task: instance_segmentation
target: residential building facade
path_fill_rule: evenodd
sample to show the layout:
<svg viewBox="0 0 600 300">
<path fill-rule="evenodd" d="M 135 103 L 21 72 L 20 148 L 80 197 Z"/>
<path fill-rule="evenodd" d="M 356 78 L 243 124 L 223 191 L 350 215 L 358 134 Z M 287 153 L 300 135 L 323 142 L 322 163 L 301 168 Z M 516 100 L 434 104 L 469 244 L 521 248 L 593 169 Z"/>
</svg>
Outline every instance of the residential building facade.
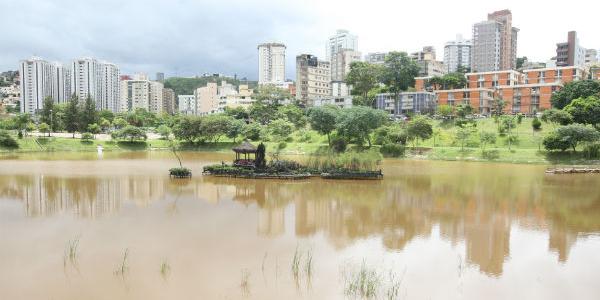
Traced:
<svg viewBox="0 0 600 300">
<path fill-rule="evenodd" d="M 362 60 L 361 59 L 361 53 L 357 51 L 348 49 L 341 49 L 332 57 L 331 62 L 331 77 L 332 81 L 345 81 L 347 75 L 350 71 L 350 63 Z"/>
<path fill-rule="evenodd" d="M 342 50 L 342 49 L 358 51 L 358 38 L 356 35 L 352 34 L 347 30 L 339 29 L 336 34 L 330 37 L 327 42 L 326 49 L 326 59 L 329 61 L 334 57 L 337 52 Z"/>
<path fill-rule="evenodd" d="M 196 109 L 195 113 L 198 115 L 207 115 L 219 112 L 220 110 L 219 100 L 218 93 L 218 87 L 217 83 L 213 82 L 209 82 L 206 86 L 196 89 L 194 94 L 196 98 Z"/>
<path fill-rule="evenodd" d="M 487 15 L 489 20 L 477 23 L 473 27 L 471 66 L 472 72 L 480 72 L 504 70 L 510 70 L 515 69 L 516 65 L 517 45 L 518 28 L 512 26 L 512 13 L 508 10 L 500 10 Z"/>
<path fill-rule="evenodd" d="M 581 46 L 577 37 L 577 33 L 573 31 L 568 32 L 568 37 L 567 42 L 557 43 L 556 52 L 556 67 L 573 66 L 584 67 L 586 64 L 586 49 Z"/>
<path fill-rule="evenodd" d="M 471 40 L 465 40 L 461 35 L 457 35 L 456 40 L 447 42 L 444 48 L 444 65 L 446 69 L 446 72 L 451 73 L 456 72 L 460 69 L 465 70 L 471 68 L 471 56 L 472 44 Z"/>
<path fill-rule="evenodd" d="M 383 93 L 376 95 L 375 102 L 375 107 L 378 109 L 384 110 L 390 114 L 396 116 L 405 115 L 409 113 L 422 114 L 435 112 L 437 105 L 436 97 L 435 93 L 423 91 L 419 91 L 415 92 L 405 92 L 399 93 L 397 98 L 395 98 L 393 93 Z"/>
<path fill-rule="evenodd" d="M 194 115 L 196 112 L 196 96 L 194 95 L 178 95 L 178 109 L 179 113 L 186 115 Z"/>
<path fill-rule="evenodd" d="M 131 112 L 137 109 L 144 109 L 153 113 L 159 113 L 163 112 L 163 84 L 160 82 L 145 80 L 123 80 L 120 84 L 120 112 Z"/>
<path fill-rule="evenodd" d="M 114 64 L 106 62 L 101 62 L 93 58 L 82 58 L 74 60 L 71 64 L 70 79 L 70 91 L 81 100 L 87 99 L 88 97 L 95 101 L 97 110 L 107 109 L 115 112 L 119 110 L 120 87 L 119 80 L 120 76 L 118 67 Z"/>
<path fill-rule="evenodd" d="M 43 100 L 47 97 L 51 97 L 56 101 L 64 100 L 66 98 L 60 88 L 61 84 L 64 84 L 64 78 L 61 74 L 62 66 L 55 63 L 51 63 L 38 57 L 32 57 L 32 58 L 21 61 L 19 70 L 20 80 L 20 102 L 21 112 L 33 114 L 43 108 Z"/>
<path fill-rule="evenodd" d="M 365 61 L 369 63 L 376 64 L 384 64 L 385 62 L 385 57 L 387 56 L 387 52 L 375 52 L 373 53 L 369 53 L 365 55 Z"/>
<path fill-rule="evenodd" d="M 173 89 L 167 88 L 163 88 L 163 108 L 165 113 L 171 114 L 171 115 L 176 113 L 177 111 L 177 104 L 175 98 L 175 93 Z"/>
<path fill-rule="evenodd" d="M 441 76 L 446 74 L 446 69 L 442 62 L 436 60 L 436 56 L 435 49 L 431 46 L 425 46 L 422 51 L 415 52 L 411 54 L 411 58 L 416 61 L 419 66 L 419 76 Z"/>
<path fill-rule="evenodd" d="M 308 54 L 302 54 L 296 57 L 296 97 L 302 105 L 312 106 L 315 100 L 331 97 L 331 77 L 330 62 L 319 60 L 316 56 Z"/>
<path fill-rule="evenodd" d="M 285 80 L 285 55 L 286 45 L 279 43 L 265 43 L 258 45 L 258 66 L 259 70 L 258 73 L 259 77 L 258 81 L 259 85 L 268 84 L 282 84 Z"/>
</svg>

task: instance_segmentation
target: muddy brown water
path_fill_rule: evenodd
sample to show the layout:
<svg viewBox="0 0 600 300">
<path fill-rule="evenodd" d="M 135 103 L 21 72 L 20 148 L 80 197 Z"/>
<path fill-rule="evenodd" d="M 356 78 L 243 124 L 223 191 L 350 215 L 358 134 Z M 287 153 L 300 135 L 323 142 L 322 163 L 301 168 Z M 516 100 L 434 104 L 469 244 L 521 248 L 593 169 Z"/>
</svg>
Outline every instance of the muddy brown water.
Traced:
<svg viewBox="0 0 600 300">
<path fill-rule="evenodd" d="M 543 173 L 547 166 L 479 163 L 386 160 L 383 165 L 384 181 L 329 181 L 316 178 L 303 181 L 249 180 L 200 176 L 203 165 L 231 160 L 232 154 L 183 153 L 184 164 L 192 168 L 194 175 L 191 179 L 170 179 L 166 171 L 177 163 L 169 152 L 134 152 L 130 153 L 105 153 L 100 159 L 96 153 L 63 153 L 4 155 L 0 157 L 0 299 L 330 299 L 361 298 L 360 293 L 350 288 L 353 276 L 363 266 L 374 275 L 375 298 L 386 298 L 393 285 L 400 299 L 600 299 L 600 174 L 550 175 Z M 298 273 L 293 270 L 294 254 L 298 260 Z"/>
</svg>

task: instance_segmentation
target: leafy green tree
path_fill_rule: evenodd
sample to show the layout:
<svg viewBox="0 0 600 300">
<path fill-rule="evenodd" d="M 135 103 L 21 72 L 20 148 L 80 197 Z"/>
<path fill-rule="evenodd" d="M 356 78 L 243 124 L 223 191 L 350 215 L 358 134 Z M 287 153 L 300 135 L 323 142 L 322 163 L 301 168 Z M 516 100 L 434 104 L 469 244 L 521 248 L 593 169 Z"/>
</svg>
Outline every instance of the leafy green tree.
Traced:
<svg viewBox="0 0 600 300">
<path fill-rule="evenodd" d="M 200 132 L 200 141 L 218 142 L 221 137 L 227 134 L 231 125 L 233 118 L 230 117 L 223 114 L 217 114 L 204 117 L 201 123 Z"/>
<path fill-rule="evenodd" d="M 460 104 L 462 105 L 458 105 L 456 109 L 456 113 L 459 118 L 464 118 L 472 114 L 473 113 L 473 109 L 471 105 L 469 104 Z"/>
<path fill-rule="evenodd" d="M 276 119 L 271 122 L 268 127 L 270 134 L 275 137 L 277 141 L 282 141 L 286 140 L 293 131 L 294 127 L 294 125 L 290 122 L 284 119 Z"/>
<path fill-rule="evenodd" d="M 424 140 L 430 139 L 433 133 L 433 129 L 428 119 L 422 116 L 419 116 L 409 121 L 406 127 L 406 132 L 409 140 L 414 141 L 415 148 L 418 144 L 419 139 Z"/>
<path fill-rule="evenodd" d="M 247 111 L 244 107 L 239 106 L 234 108 L 229 107 L 225 107 L 224 111 L 226 115 L 230 116 L 236 119 L 245 120 L 249 119 L 249 115 Z"/>
<path fill-rule="evenodd" d="M 92 124 L 97 123 L 98 119 L 98 114 L 97 114 L 95 101 L 91 97 L 87 97 L 80 112 L 79 121 L 80 131 L 82 132 L 86 131 L 89 125 Z"/>
<path fill-rule="evenodd" d="M 247 139 L 254 141 L 258 141 L 259 140 L 261 135 L 262 127 L 260 124 L 255 122 L 256 123 L 251 123 L 246 126 L 245 127 L 243 131 L 243 136 Z"/>
<path fill-rule="evenodd" d="M 314 107 L 309 110 L 309 122 L 312 129 L 322 134 L 327 135 L 328 141 L 329 146 L 331 146 L 331 139 L 330 135 L 336 127 L 336 119 L 339 113 L 339 108 L 332 106 L 324 106 L 322 107 Z"/>
<path fill-rule="evenodd" d="M 578 144 L 584 142 L 594 142 L 600 140 L 600 133 L 592 128 L 579 124 L 572 124 L 565 126 L 559 127 L 556 131 L 556 135 L 564 142 L 568 144 L 573 150 L 575 152 Z"/>
<path fill-rule="evenodd" d="M 517 57 L 516 64 L 516 69 L 518 69 L 522 68 L 524 63 L 527 62 L 528 58 L 525 56 L 523 57 Z"/>
<path fill-rule="evenodd" d="M 451 117 L 453 114 L 453 110 L 451 106 L 447 105 L 439 105 L 437 108 L 437 113 L 445 119 Z"/>
<path fill-rule="evenodd" d="M 479 135 L 480 141 L 480 145 L 483 153 L 484 151 L 485 153 L 486 146 L 490 144 L 495 144 L 496 142 L 496 134 L 492 132 L 481 131 Z"/>
<path fill-rule="evenodd" d="M 93 134 L 89 132 L 85 132 L 81 134 L 81 138 L 82 142 L 89 142 L 95 138 Z"/>
<path fill-rule="evenodd" d="M 353 107 L 341 110 L 336 120 L 336 126 L 339 136 L 344 138 L 347 142 L 354 142 L 359 145 L 362 145 L 367 140 L 369 147 L 372 145 L 370 136 L 373 131 L 384 124 L 388 118 L 387 113 L 382 110 L 373 109 L 368 107 L 360 106 Z"/>
<path fill-rule="evenodd" d="M 130 142 L 133 142 L 135 140 L 146 140 L 147 136 L 144 130 L 141 128 L 130 125 L 129 125 L 124 128 L 120 130 L 116 133 L 116 137 L 120 138 L 121 139 L 129 139 Z"/>
<path fill-rule="evenodd" d="M 94 139 L 96 134 L 100 133 L 101 129 L 99 125 L 95 123 L 91 124 L 89 124 L 87 128 L 87 132 L 92 133 L 94 137 Z"/>
<path fill-rule="evenodd" d="M 565 107 L 575 99 L 582 98 L 586 98 L 592 96 L 600 96 L 600 82 L 592 80 L 580 80 L 567 83 L 558 91 L 553 93 L 551 97 L 551 102 L 553 107 L 558 109 L 562 109 Z"/>
<path fill-rule="evenodd" d="M 49 137 L 50 135 L 51 130 L 49 125 L 45 123 L 40 123 L 38 127 L 39 132 L 46 134 L 47 133 Z"/>
<path fill-rule="evenodd" d="M 497 117 L 498 117 L 504 114 L 504 108 L 506 107 L 506 103 L 503 99 L 499 98 L 494 98 L 491 103 L 491 108 L 490 108 L 492 116 Z"/>
<path fill-rule="evenodd" d="M 10 135 L 8 131 L 4 130 L 0 130 L 0 147 L 8 148 L 10 149 L 14 149 L 19 147 L 19 145 L 17 141 L 14 137 Z"/>
<path fill-rule="evenodd" d="M 566 111 L 553 108 L 551 109 L 546 110 L 542 113 L 541 120 L 544 122 L 548 123 L 552 123 L 555 128 L 557 124 L 560 125 L 567 125 L 573 123 L 573 117 Z"/>
<path fill-rule="evenodd" d="M 570 147 L 570 145 L 568 141 L 564 139 L 555 132 L 553 132 L 548 135 L 544 137 L 543 142 L 544 148 L 549 151 L 559 150 L 563 152 Z"/>
<path fill-rule="evenodd" d="M 568 105 L 563 109 L 567 112 L 573 117 L 573 121 L 577 123 L 593 125 L 596 129 L 600 130 L 600 98 L 596 96 L 590 96 L 586 98 L 579 98 L 574 100 Z"/>
<path fill-rule="evenodd" d="M 171 129 L 168 126 L 164 125 L 160 125 L 156 130 L 159 135 L 161 135 L 161 138 L 166 140 L 170 140 L 169 139 L 171 133 Z"/>
<path fill-rule="evenodd" d="M 54 101 L 52 97 L 46 97 L 43 101 L 43 106 L 40 112 L 40 121 L 47 124 L 51 129 L 51 131 L 58 131 L 59 127 L 59 123 L 60 121 L 57 115 L 58 111 L 55 107 Z"/>
<path fill-rule="evenodd" d="M 541 122 L 536 116 L 532 121 L 531 125 L 533 130 L 533 131 L 537 131 L 541 130 L 542 123 Z"/>
<path fill-rule="evenodd" d="M 66 131 L 73 134 L 72 138 L 75 138 L 75 132 L 79 131 L 80 125 L 80 116 L 79 101 L 78 96 L 74 95 L 70 98 L 65 110 L 64 115 L 63 121 Z"/>
<path fill-rule="evenodd" d="M 177 139 L 186 141 L 192 143 L 198 139 L 200 135 L 200 130 L 203 125 L 203 119 L 199 117 L 195 116 L 184 116 L 178 120 L 177 124 L 173 127 L 173 134 Z"/>
<path fill-rule="evenodd" d="M 113 124 L 117 129 L 121 129 L 130 124 L 124 119 L 120 117 L 116 117 L 113 122 Z"/>
<path fill-rule="evenodd" d="M 241 119 L 233 119 L 231 122 L 226 134 L 227 137 L 233 140 L 234 144 L 236 142 L 236 138 L 243 133 L 246 126 L 246 122 Z"/>
<path fill-rule="evenodd" d="M 112 122 L 105 118 L 100 118 L 100 120 L 99 124 L 102 130 L 102 131 L 107 132 L 110 127 Z"/>
<path fill-rule="evenodd" d="M 371 106 L 373 98 L 369 97 L 369 92 L 377 87 L 379 83 L 379 78 L 381 75 L 382 70 L 380 66 L 365 62 L 357 62 L 359 61 L 350 63 L 350 70 L 346 77 L 346 83 L 352 86 L 351 94 L 353 95 L 362 97 L 364 101 L 363 105 Z"/>
<path fill-rule="evenodd" d="M 28 114 L 24 113 L 20 113 L 14 117 L 14 122 L 17 129 L 21 132 L 25 131 L 27 130 L 27 126 L 30 122 L 31 124 L 31 116 Z"/>
<path fill-rule="evenodd" d="M 249 111 L 249 115 L 251 119 L 264 125 L 268 124 L 272 120 L 276 119 L 280 117 L 278 110 L 279 106 L 278 101 L 256 100 L 250 107 Z"/>
<path fill-rule="evenodd" d="M 395 95 L 394 99 L 397 99 L 399 93 L 406 90 L 415 84 L 415 77 L 418 75 L 419 67 L 415 61 L 409 57 L 406 52 L 391 52 L 386 55 L 381 77 L 382 81 L 387 87 L 389 91 Z"/>
<path fill-rule="evenodd" d="M 273 104 L 278 105 L 280 101 L 285 100 L 293 98 L 292 97 L 288 89 L 279 88 L 274 85 L 268 84 L 264 84 L 259 87 L 255 93 L 254 97 L 257 101 L 261 101 L 266 102 Z"/>
<path fill-rule="evenodd" d="M 307 123 L 307 118 L 304 112 L 301 108 L 296 105 L 290 104 L 291 105 L 286 105 L 278 107 L 278 113 L 286 118 L 290 122 L 294 125 L 296 129 L 300 129 L 306 127 Z"/>
<path fill-rule="evenodd" d="M 98 118 L 102 119 L 102 118 L 107 120 L 110 122 L 114 121 L 115 115 L 112 111 L 104 109 L 98 112 Z"/>
<path fill-rule="evenodd" d="M 474 132 L 474 127 L 470 124 L 465 124 L 465 126 L 459 127 L 456 130 L 455 134 L 455 138 L 460 144 L 461 148 L 461 152 L 464 151 L 464 147 L 469 139 L 470 139 Z"/>
<path fill-rule="evenodd" d="M 467 79 L 463 73 L 454 72 L 456 73 L 451 73 L 440 76 L 435 76 L 430 79 L 428 83 L 436 90 L 441 89 L 445 90 L 448 89 L 459 89 L 464 88 L 467 84 Z"/>
</svg>

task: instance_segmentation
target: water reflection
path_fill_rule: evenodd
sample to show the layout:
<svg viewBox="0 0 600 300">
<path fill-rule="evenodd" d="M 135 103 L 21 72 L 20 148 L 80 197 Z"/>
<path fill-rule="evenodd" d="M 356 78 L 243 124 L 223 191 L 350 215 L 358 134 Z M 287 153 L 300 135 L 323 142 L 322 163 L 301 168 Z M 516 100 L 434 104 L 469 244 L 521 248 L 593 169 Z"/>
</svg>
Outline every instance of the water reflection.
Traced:
<svg viewBox="0 0 600 300">
<path fill-rule="evenodd" d="M 401 251 L 415 238 L 426 239 L 433 234 L 433 228 L 438 228 L 442 238 L 453 245 L 464 243 L 467 263 L 478 267 L 480 271 L 491 276 L 501 276 L 506 261 L 510 256 L 511 230 L 516 227 L 547 233 L 548 239 L 547 250 L 557 253 L 558 261 L 565 262 L 569 259 L 569 252 L 579 239 L 600 232 L 600 176 L 549 176 L 543 174 L 543 167 L 448 163 L 396 162 L 386 166 L 386 179 L 382 181 L 327 181 L 317 180 L 295 182 L 199 177 L 188 180 L 171 180 L 165 176 L 131 175 L 123 174 L 115 176 L 80 176 L 32 174 L 24 175 L 0 175 L 0 198 L 21 201 L 26 216 L 31 217 L 71 214 L 85 218 L 105 217 L 118 212 L 126 206 L 149 207 L 155 202 L 182 199 L 200 200 L 212 204 L 211 209 L 226 209 L 218 204 L 233 203 L 257 210 L 256 232 L 261 237 L 276 238 L 292 231 L 298 237 L 308 237 L 322 233 L 335 248 L 342 249 L 360 239 L 377 237 L 389 251 Z M 286 228 L 286 217 L 290 218 L 294 228 Z M 293 214 L 286 214 L 287 208 L 293 208 Z"/>
</svg>

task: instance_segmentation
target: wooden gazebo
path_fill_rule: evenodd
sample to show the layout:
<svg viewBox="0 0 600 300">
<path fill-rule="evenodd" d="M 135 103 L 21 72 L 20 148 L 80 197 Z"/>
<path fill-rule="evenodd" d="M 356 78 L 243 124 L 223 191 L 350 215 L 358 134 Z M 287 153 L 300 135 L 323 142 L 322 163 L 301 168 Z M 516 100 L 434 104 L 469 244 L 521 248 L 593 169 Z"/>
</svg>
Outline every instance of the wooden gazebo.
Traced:
<svg viewBox="0 0 600 300">
<path fill-rule="evenodd" d="M 251 167 L 255 167 L 255 163 L 257 148 L 253 145 L 247 141 L 245 141 L 241 144 L 231 149 L 235 152 L 236 156 L 234 163 L 234 165 L 239 166 Z M 243 158 L 241 157 L 243 153 Z"/>
</svg>

